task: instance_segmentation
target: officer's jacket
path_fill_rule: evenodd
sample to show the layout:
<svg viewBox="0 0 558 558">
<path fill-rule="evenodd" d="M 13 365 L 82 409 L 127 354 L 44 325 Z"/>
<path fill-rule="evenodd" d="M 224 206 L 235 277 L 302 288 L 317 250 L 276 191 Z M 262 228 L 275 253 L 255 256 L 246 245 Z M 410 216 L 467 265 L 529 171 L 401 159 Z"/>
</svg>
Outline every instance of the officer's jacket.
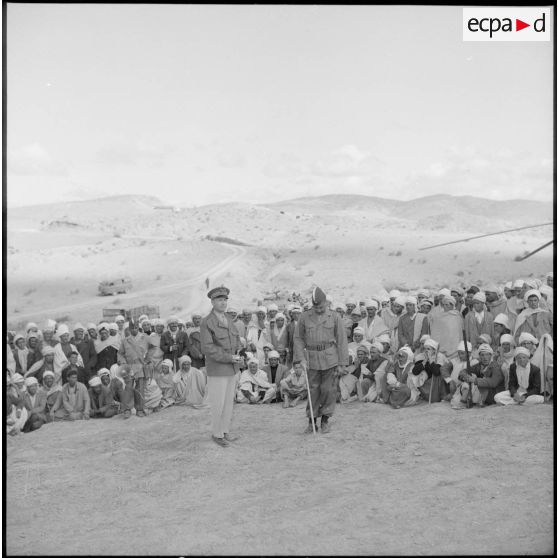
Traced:
<svg viewBox="0 0 558 558">
<path fill-rule="evenodd" d="M 345 327 L 341 318 L 338 313 L 328 309 L 321 316 L 312 308 L 301 314 L 295 331 L 294 346 L 294 361 L 307 360 L 309 370 L 325 370 L 340 365 L 345 366 L 349 364 L 348 345 Z M 306 348 L 306 359 L 304 352 Z"/>
<path fill-rule="evenodd" d="M 224 376 L 233 375 L 241 370 L 239 365 L 232 362 L 232 356 L 242 347 L 238 330 L 232 321 L 225 315 L 226 326 L 219 322 L 217 315 L 213 311 L 201 320 L 200 329 L 201 348 L 206 360 L 206 370 L 208 376 Z"/>
</svg>

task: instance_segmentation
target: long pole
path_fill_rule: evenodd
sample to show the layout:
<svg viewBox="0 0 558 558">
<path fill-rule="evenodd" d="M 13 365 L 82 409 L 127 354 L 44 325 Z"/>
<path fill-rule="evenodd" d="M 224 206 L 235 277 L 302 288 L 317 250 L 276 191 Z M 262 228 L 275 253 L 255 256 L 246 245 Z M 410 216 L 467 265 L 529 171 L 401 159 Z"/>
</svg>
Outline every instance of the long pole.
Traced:
<svg viewBox="0 0 558 558">
<path fill-rule="evenodd" d="M 312 401 L 310 389 L 309 384 L 309 380 L 307 372 L 305 370 L 306 379 L 306 383 L 308 395 L 309 408 L 310 408 L 312 426 L 313 434 L 316 434 L 316 430 L 314 418 L 313 413 Z"/>
<path fill-rule="evenodd" d="M 420 250 L 425 250 L 429 249 L 467 241 L 480 238 L 511 232 L 527 229 L 541 227 L 539 226 L 554 225 L 550 222 L 537 225 L 528 226 L 511 229 L 506 230 L 493 233 L 489 233 L 475 236 L 464 239 L 457 240 L 439 244 L 419 249 Z M 543 247 L 539 248 L 542 249 Z"/>
<path fill-rule="evenodd" d="M 546 336 L 543 336 L 542 341 L 542 363 L 541 368 L 542 366 L 543 382 L 543 400 L 545 404 L 547 402 L 546 377 L 546 358 L 545 360 L 546 352 L 546 343 L 547 341 Z"/>
<path fill-rule="evenodd" d="M 545 248 L 554 242 L 555 241 L 551 240 L 538 248 L 535 250 L 523 256 L 516 256 L 515 261 L 519 262 L 524 260 Z"/>
</svg>

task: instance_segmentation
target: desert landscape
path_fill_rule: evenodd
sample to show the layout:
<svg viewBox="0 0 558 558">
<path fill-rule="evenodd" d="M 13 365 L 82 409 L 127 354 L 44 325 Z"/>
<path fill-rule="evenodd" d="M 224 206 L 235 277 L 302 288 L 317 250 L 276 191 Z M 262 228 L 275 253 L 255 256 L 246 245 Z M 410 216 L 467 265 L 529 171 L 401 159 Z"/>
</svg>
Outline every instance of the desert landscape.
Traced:
<svg viewBox="0 0 558 558">
<path fill-rule="evenodd" d="M 173 407 L 146 418 L 95 420 L 44 425 L 39 431 L 6 439 L 6 552 L 11 555 L 86 554 L 109 555 L 281 555 L 345 554 L 352 555 L 552 554 L 554 547 L 554 405 L 514 408 L 494 407 L 455 411 L 446 402 L 393 411 L 389 406 L 356 402 L 337 406 L 330 435 L 302 435 L 306 423 L 303 407 L 235 405 L 234 429 L 242 438 L 227 449 L 211 443 L 209 411 Z M 242 309 L 273 298 L 281 304 L 291 292 L 307 293 L 315 283 L 338 300 L 361 299 L 385 289 L 439 288 L 543 276 L 554 267 L 551 247 L 520 263 L 514 259 L 552 239 L 553 227 L 545 226 L 422 251 L 422 247 L 501 230 L 553 222 L 553 204 L 522 200 L 499 202 L 465 196 L 436 195 L 405 202 L 364 196 L 336 195 L 265 204 L 234 203 L 194 207 L 167 207 L 155 197 L 121 196 L 79 202 L 12 208 L 7 213 L 6 314 L 8 329 L 18 331 L 30 320 L 41 325 L 48 317 L 66 323 L 100 321 L 103 308 L 126 308 L 146 304 L 159 305 L 163 318 L 172 313 L 187 320 L 193 311 L 208 312 L 206 280 L 212 286 L 224 283 L 232 290 L 229 304 Z M 98 281 L 123 275 L 133 278 L 130 293 L 104 297 L 98 295 Z"/>
</svg>

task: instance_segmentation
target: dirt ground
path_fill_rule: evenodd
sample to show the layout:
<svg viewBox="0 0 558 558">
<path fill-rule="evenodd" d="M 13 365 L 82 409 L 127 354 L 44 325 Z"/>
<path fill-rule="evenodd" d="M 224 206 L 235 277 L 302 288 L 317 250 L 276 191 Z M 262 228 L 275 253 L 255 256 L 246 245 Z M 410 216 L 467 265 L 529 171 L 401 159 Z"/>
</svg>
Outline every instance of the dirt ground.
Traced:
<svg viewBox="0 0 558 558">
<path fill-rule="evenodd" d="M 356 402 L 337 406 L 330 434 L 303 435 L 306 422 L 303 407 L 235 405 L 233 425 L 242 439 L 224 449 L 210 441 L 210 411 L 175 407 L 144 418 L 95 420 L 45 425 L 40 431 L 7 439 L 6 548 L 8 554 L 192 555 L 329 554 L 357 555 L 552 554 L 554 547 L 554 440 L 552 404 L 517 408 L 492 407 L 454 412 L 446 402 L 398 410 L 382 405 Z"/>
</svg>

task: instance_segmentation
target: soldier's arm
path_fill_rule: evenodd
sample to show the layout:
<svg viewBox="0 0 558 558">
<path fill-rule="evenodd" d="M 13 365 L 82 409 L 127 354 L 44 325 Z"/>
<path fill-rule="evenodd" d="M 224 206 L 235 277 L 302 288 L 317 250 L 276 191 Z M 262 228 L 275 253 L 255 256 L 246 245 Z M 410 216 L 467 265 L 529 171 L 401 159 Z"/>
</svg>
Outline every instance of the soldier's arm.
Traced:
<svg viewBox="0 0 558 558">
<path fill-rule="evenodd" d="M 304 319 L 304 315 L 301 315 L 295 327 L 294 336 L 294 361 L 305 361 L 304 354 L 304 349 L 305 345 L 304 340 L 305 332 Z"/>
<path fill-rule="evenodd" d="M 336 323 L 335 332 L 337 344 L 339 366 L 346 366 L 349 364 L 348 343 L 347 337 L 345 333 L 344 325 L 340 316 L 337 313 L 335 316 L 335 325 Z"/>
</svg>

